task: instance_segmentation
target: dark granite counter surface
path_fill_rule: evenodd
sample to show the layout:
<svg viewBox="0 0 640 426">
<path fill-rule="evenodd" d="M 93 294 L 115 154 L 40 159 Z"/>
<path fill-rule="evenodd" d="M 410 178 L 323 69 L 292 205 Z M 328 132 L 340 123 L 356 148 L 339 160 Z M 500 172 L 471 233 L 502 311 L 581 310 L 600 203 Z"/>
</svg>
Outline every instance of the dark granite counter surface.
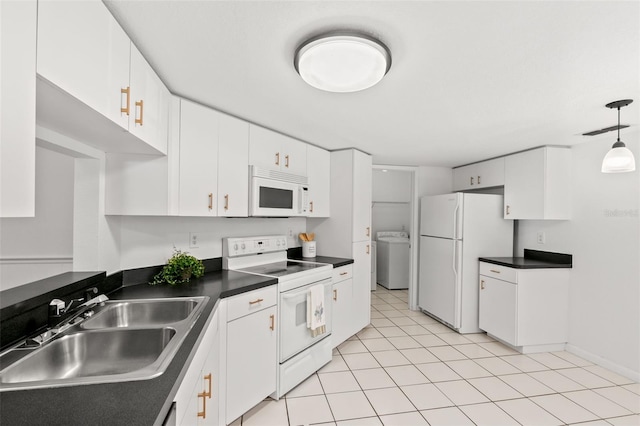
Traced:
<svg viewBox="0 0 640 426">
<path fill-rule="evenodd" d="M 162 424 L 169 410 L 170 405 L 187 370 L 201 336 L 200 335 L 219 299 L 275 284 L 277 279 L 222 270 L 209 273 L 185 286 L 151 286 L 146 283 L 121 287 L 109 294 L 110 299 L 125 299 L 192 296 L 209 296 L 209 301 L 183 342 L 173 359 L 163 374 L 154 379 L 135 381 L 0 392 L 0 424 L 13 425 L 143 425 Z"/>
<path fill-rule="evenodd" d="M 572 268 L 572 255 L 568 254 L 556 253 L 525 249 L 524 252 L 524 257 L 480 257 L 479 261 L 485 262 L 507 267 L 519 269 L 538 269 L 561 268 Z"/>
</svg>

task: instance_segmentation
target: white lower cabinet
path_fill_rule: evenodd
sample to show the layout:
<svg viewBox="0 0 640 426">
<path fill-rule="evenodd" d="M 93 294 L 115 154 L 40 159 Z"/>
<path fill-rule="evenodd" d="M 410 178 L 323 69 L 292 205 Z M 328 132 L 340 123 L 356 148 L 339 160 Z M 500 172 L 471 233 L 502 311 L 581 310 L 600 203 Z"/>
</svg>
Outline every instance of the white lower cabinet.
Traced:
<svg viewBox="0 0 640 426">
<path fill-rule="evenodd" d="M 563 350 L 568 338 L 569 278 L 570 268 L 526 269 L 511 268 L 480 261 L 479 292 L 479 327 L 491 335 L 525 353 L 558 350 Z"/>
<path fill-rule="evenodd" d="M 197 425 L 220 425 L 219 417 L 220 397 L 219 381 L 220 359 L 220 324 L 218 310 L 213 313 L 209 325 L 178 391 L 175 398 L 176 406 L 176 416 L 177 424 L 186 426 Z"/>
<path fill-rule="evenodd" d="M 353 301 L 353 269 L 352 265 L 347 265 L 334 269 L 333 273 L 332 296 L 333 303 L 332 312 L 332 333 L 331 337 L 332 343 L 332 347 L 335 348 L 353 335 L 353 323 L 352 319 Z"/>
<path fill-rule="evenodd" d="M 225 418 L 228 425 L 256 405 L 265 398 L 276 391 L 277 371 L 277 308 L 276 304 L 277 292 L 277 287 L 273 286 L 230 298 L 227 302 L 228 310 L 228 317 L 226 325 L 226 407 Z M 246 309 L 243 316 L 237 317 L 238 313 L 242 313 L 243 304 Z"/>
</svg>

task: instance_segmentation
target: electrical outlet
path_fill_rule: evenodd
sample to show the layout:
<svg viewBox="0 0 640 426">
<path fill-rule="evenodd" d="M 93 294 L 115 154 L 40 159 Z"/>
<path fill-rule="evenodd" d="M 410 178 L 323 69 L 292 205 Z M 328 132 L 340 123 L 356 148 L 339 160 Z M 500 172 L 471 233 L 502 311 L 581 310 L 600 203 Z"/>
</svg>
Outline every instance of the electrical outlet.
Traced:
<svg viewBox="0 0 640 426">
<path fill-rule="evenodd" d="M 192 248 L 198 248 L 199 242 L 199 234 L 193 232 L 189 234 L 189 247 Z"/>
<path fill-rule="evenodd" d="M 289 228 L 291 229 L 288 229 L 288 236 L 291 238 L 293 238 L 293 229 Z"/>
<path fill-rule="evenodd" d="M 545 233 L 541 231 L 540 231 L 538 232 L 537 233 L 537 243 L 540 244 L 545 244 Z"/>
</svg>

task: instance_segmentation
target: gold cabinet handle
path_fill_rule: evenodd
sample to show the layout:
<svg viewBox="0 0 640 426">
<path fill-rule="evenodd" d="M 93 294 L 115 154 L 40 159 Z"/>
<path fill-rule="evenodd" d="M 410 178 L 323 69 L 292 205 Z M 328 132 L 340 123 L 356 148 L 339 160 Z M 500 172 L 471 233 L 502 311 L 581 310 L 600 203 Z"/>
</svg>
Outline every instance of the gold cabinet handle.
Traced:
<svg viewBox="0 0 640 426">
<path fill-rule="evenodd" d="M 367 227 L 366 230 L 366 236 L 368 236 L 369 238 L 370 234 L 370 227 Z"/>
<path fill-rule="evenodd" d="M 208 209 L 211 210 L 213 209 L 213 195 L 214 194 L 210 193 L 208 195 L 209 204 L 208 205 Z"/>
<path fill-rule="evenodd" d="M 506 207 L 506 215 L 509 215 L 510 213 L 510 207 L 508 204 Z"/>
<path fill-rule="evenodd" d="M 500 271 L 499 270 L 491 269 L 490 268 L 490 272 L 491 272 L 495 273 L 500 274 Z"/>
<path fill-rule="evenodd" d="M 224 196 L 225 202 L 224 209 L 226 212 L 229 208 L 229 194 L 227 194 Z"/>
<path fill-rule="evenodd" d="M 126 88 L 121 89 L 121 95 L 126 93 L 126 107 L 121 107 L 121 113 L 128 115 L 130 114 L 130 88 L 129 86 Z"/>
<path fill-rule="evenodd" d="M 259 303 L 265 300 L 261 298 L 260 298 L 253 301 L 249 301 L 249 304 L 252 305 Z"/>
<path fill-rule="evenodd" d="M 477 184 L 480 185 L 481 183 L 481 176 L 477 176 Z"/>
<path fill-rule="evenodd" d="M 285 155 L 285 167 L 288 168 L 289 168 L 289 155 Z"/>
<path fill-rule="evenodd" d="M 333 292 L 333 300 L 336 301 L 337 301 L 337 289 L 334 289 Z"/>
<path fill-rule="evenodd" d="M 269 329 L 273 331 L 275 328 L 275 315 L 271 314 L 273 315 L 270 315 L 270 325 Z"/>
<path fill-rule="evenodd" d="M 280 154 L 279 152 L 275 154 L 276 159 L 275 161 L 275 165 L 280 165 Z"/>
<path fill-rule="evenodd" d="M 481 280 L 480 285 L 481 290 L 484 290 L 485 288 L 485 284 L 484 286 L 485 281 L 483 280 Z"/>
<path fill-rule="evenodd" d="M 474 185 L 474 178 L 472 177 L 470 177 L 470 185 Z"/>
<path fill-rule="evenodd" d="M 202 398 L 203 403 L 202 410 L 197 413 L 197 417 L 202 417 L 204 420 L 206 417 L 206 400 L 207 396 L 206 392 L 202 392 L 204 393 L 198 393 L 197 397 L 200 398 Z"/>
<path fill-rule="evenodd" d="M 140 114 L 138 119 L 137 117 L 135 120 L 135 124 L 139 124 L 141 127 L 143 124 L 143 113 L 144 107 L 143 100 L 142 100 L 135 102 L 136 109 L 139 107 Z"/>
<path fill-rule="evenodd" d="M 314 204 L 312 200 L 310 203 L 310 212 L 312 213 L 314 209 L 313 208 Z"/>
<path fill-rule="evenodd" d="M 368 244 L 366 247 L 366 254 L 370 254 L 370 247 Z"/>
<path fill-rule="evenodd" d="M 346 272 L 342 272 L 338 275 L 343 276 L 348 274 L 348 272 L 344 271 Z"/>
<path fill-rule="evenodd" d="M 205 395 L 209 398 L 211 398 L 212 394 L 212 374 L 210 373 L 204 376 L 204 380 L 207 380 L 208 382 L 208 392 L 205 392 Z"/>
</svg>

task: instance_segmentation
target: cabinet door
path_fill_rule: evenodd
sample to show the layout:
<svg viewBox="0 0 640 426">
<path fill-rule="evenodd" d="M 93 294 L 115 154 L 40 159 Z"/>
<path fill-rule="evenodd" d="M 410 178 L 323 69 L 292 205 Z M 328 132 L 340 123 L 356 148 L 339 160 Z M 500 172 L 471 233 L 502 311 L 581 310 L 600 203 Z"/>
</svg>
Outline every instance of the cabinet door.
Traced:
<svg viewBox="0 0 640 426">
<path fill-rule="evenodd" d="M 130 60 L 130 98 L 129 131 L 137 137 L 155 148 L 165 155 L 167 151 L 167 143 L 170 94 L 160 79 L 135 46 L 132 44 L 130 49 L 131 53 Z"/>
<path fill-rule="evenodd" d="M 284 154 L 281 150 L 281 141 L 282 135 L 267 129 L 251 124 L 250 123 L 249 164 L 274 170 L 280 170 L 282 164 L 284 164 Z"/>
<path fill-rule="evenodd" d="M 33 217 L 35 213 L 35 154 L 36 88 L 36 32 L 37 2 L 33 1 L 0 1 L 0 21 L 1 63 L 0 128 L 0 217 Z"/>
<path fill-rule="evenodd" d="M 372 159 L 370 155 L 354 150 L 353 153 L 353 200 L 353 242 L 366 241 L 371 241 L 371 218 L 372 196 Z"/>
<path fill-rule="evenodd" d="M 256 312 L 227 323 L 227 356 L 226 423 L 232 422 L 276 390 L 277 360 L 276 354 L 277 346 L 275 317 L 276 319 L 276 306 Z"/>
<path fill-rule="evenodd" d="M 187 426 L 199 424 L 204 420 L 217 421 L 219 393 L 217 386 L 217 381 L 219 365 L 220 345 L 220 332 L 219 311 L 215 310 L 213 314 L 195 354 L 174 399 L 176 403 L 176 416 L 177 424 Z M 197 396 L 209 391 L 211 384 L 211 396 Z M 212 381 L 204 377 L 211 373 Z M 204 410 L 207 414 L 204 419 L 202 414 Z"/>
<path fill-rule="evenodd" d="M 129 86 L 130 40 L 100 0 L 74 1 L 40 0 L 38 5 L 38 34 L 37 71 L 41 76 L 124 128 L 128 129 L 128 115 L 121 112 L 121 108 L 126 106 L 126 96 L 121 92 Z"/>
<path fill-rule="evenodd" d="M 504 185 L 504 165 L 505 161 L 504 157 L 489 160 L 476 164 L 477 168 L 475 171 L 475 181 L 478 188 L 482 188 L 500 186 Z"/>
<path fill-rule="evenodd" d="M 542 219 L 544 212 L 544 193 L 545 147 L 512 155 L 506 157 L 505 162 L 504 219 Z"/>
<path fill-rule="evenodd" d="M 336 347 L 353 335 L 352 324 L 353 290 L 353 279 L 349 279 L 333 284 L 332 289 L 333 308 L 332 311 L 332 347 Z"/>
<path fill-rule="evenodd" d="M 330 175 L 331 171 L 330 158 L 330 153 L 323 149 L 310 145 L 307 148 L 307 170 L 309 181 L 309 217 L 330 217 Z"/>
<path fill-rule="evenodd" d="M 180 141 L 180 162 L 179 209 L 181 216 L 215 216 L 217 212 L 216 206 L 217 188 L 218 123 L 218 114 L 210 109 L 186 100 L 181 100 Z"/>
<path fill-rule="evenodd" d="M 476 175 L 477 165 L 475 164 L 464 166 L 453 169 L 453 191 L 460 191 L 477 188 L 477 180 Z"/>
<path fill-rule="evenodd" d="M 285 136 L 281 135 L 281 151 L 284 156 L 281 161 L 281 170 L 290 173 L 302 176 L 307 176 L 307 144 L 301 141 Z"/>
<path fill-rule="evenodd" d="M 513 345 L 517 345 L 517 337 L 516 333 L 517 327 L 517 285 L 512 283 L 480 275 L 479 279 L 480 283 L 479 310 L 479 328 Z"/>
<path fill-rule="evenodd" d="M 228 115 L 219 113 L 219 142 L 218 165 L 218 216 L 233 217 L 248 217 L 248 201 L 249 175 L 248 171 L 249 157 L 249 123 Z"/>
<path fill-rule="evenodd" d="M 351 329 L 350 336 L 370 324 L 371 277 L 371 246 L 369 241 L 353 243 L 353 257 L 354 261 L 353 268 L 353 293 L 352 312 L 354 329 Z"/>
</svg>

